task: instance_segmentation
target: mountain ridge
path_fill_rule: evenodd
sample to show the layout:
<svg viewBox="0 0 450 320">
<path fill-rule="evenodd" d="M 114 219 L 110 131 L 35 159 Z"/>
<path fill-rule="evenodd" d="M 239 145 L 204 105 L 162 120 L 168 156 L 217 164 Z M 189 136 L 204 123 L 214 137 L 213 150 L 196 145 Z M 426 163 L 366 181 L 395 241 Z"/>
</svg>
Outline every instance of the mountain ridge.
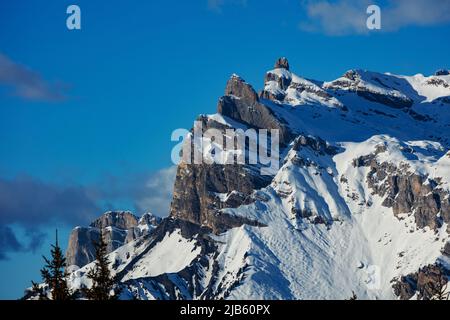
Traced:
<svg viewBox="0 0 450 320">
<path fill-rule="evenodd" d="M 233 128 L 277 129 L 280 133 L 280 168 L 270 176 L 261 176 L 259 165 L 247 164 L 222 165 L 179 163 L 169 217 L 164 219 L 152 232 L 135 238 L 110 253 L 111 269 L 120 277 L 123 288 L 121 299 L 347 299 L 354 291 L 360 299 L 428 298 L 440 274 L 448 278 L 450 267 L 448 250 L 450 227 L 450 76 L 444 72 L 431 76 L 399 76 L 360 70 L 350 70 L 338 79 L 328 82 L 308 80 L 294 74 L 286 58 L 280 58 L 264 78 L 264 88 L 259 93 L 239 76 L 232 75 L 226 86 L 225 93 L 219 100 L 216 114 L 198 116 L 204 132 L 211 127 L 223 131 Z M 71 274 L 70 282 L 73 288 L 89 284 L 85 276 L 89 263 Z"/>
</svg>

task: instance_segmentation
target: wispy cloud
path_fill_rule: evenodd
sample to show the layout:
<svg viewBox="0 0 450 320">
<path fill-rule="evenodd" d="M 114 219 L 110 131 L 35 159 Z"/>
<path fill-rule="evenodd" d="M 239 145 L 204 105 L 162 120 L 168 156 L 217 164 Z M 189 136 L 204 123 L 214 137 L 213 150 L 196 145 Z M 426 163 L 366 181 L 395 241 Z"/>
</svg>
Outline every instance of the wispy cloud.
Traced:
<svg viewBox="0 0 450 320">
<path fill-rule="evenodd" d="M 28 228 L 42 225 L 52 221 L 60 221 L 74 225 L 88 221 L 100 212 L 95 200 L 89 192 L 88 188 L 81 186 L 63 186 L 47 183 L 28 176 L 23 176 L 12 179 L 0 179 L 0 225 L 6 225 L 18 223 Z"/>
<path fill-rule="evenodd" d="M 366 0 L 354 2 L 356 1 L 341 0 L 336 2 L 326 1 L 307 1 L 303 2 L 308 17 L 307 21 L 300 22 L 300 28 L 305 31 L 312 32 L 323 32 L 329 35 L 340 35 L 352 33 L 365 33 L 368 31 L 366 27 L 366 10 L 368 2 Z"/>
<path fill-rule="evenodd" d="M 159 216 L 164 217 L 169 214 L 169 209 L 172 198 L 173 189 L 176 173 L 176 166 L 162 169 L 154 172 L 144 173 L 132 173 L 128 174 L 124 177 L 110 176 L 104 177 L 101 182 L 94 186 L 96 195 L 99 199 L 106 199 L 113 202 L 118 202 L 125 200 L 131 201 L 135 210 L 140 214 L 150 211 Z"/>
<path fill-rule="evenodd" d="M 357 34 L 366 34 L 370 32 L 366 27 L 366 21 L 368 16 L 365 11 L 370 4 L 377 4 L 372 1 L 365 0 L 359 1 L 341 0 L 333 1 L 327 0 L 315 1 L 305 0 L 300 3 L 305 10 L 308 20 L 300 22 L 299 26 L 303 31 L 324 33 L 331 36 Z M 385 5 L 380 5 L 382 25 L 381 32 L 392 32 L 408 26 L 430 26 L 447 23 L 450 23 L 450 1 L 444 0 L 387 0 Z"/>
<path fill-rule="evenodd" d="M 71 227 L 88 224 L 95 218 L 102 214 L 105 208 L 105 204 L 112 210 L 133 209 L 137 215 L 150 212 L 163 217 L 168 215 L 176 171 L 176 166 L 149 173 L 135 173 L 120 177 L 112 176 L 105 177 L 100 181 L 87 186 L 73 185 L 58 185 L 44 182 L 28 176 L 17 177 L 13 179 L 6 179 L 0 178 L 0 260 L 7 259 L 7 252 L 26 252 L 38 250 L 46 237 L 40 230 L 50 223 L 56 223 Z M 25 230 L 25 234 L 18 237 L 11 226 L 17 226 Z M 119 203 L 131 203 L 130 207 L 122 208 Z"/>
<path fill-rule="evenodd" d="M 391 0 L 391 7 L 387 9 L 384 14 L 385 26 L 389 31 L 412 25 L 421 26 L 429 26 L 450 23 L 450 1 L 446 0 L 397 0 L 395 1 Z"/>
<path fill-rule="evenodd" d="M 13 95 L 20 97 L 27 100 L 40 101 L 60 101 L 66 99 L 63 85 L 59 83 L 49 83 L 38 73 L 23 65 L 15 62 L 5 55 L 0 52 L 0 85 L 1 85 L 11 88 Z"/>
<path fill-rule="evenodd" d="M 224 6 L 229 4 L 243 6 L 241 7 L 246 7 L 247 5 L 247 0 L 208 0 L 207 5 L 208 3 L 208 9 L 215 12 L 220 13 L 221 13 Z"/>
<path fill-rule="evenodd" d="M 34 251 L 40 248 L 45 238 L 45 234 L 40 231 L 47 223 L 54 222 L 72 226 L 88 222 L 98 215 L 100 211 L 95 199 L 89 194 L 89 190 L 81 186 L 60 186 L 43 182 L 27 176 L 11 179 L 0 179 L 0 260 L 7 259 L 7 252 L 23 252 Z M 25 230 L 25 234 L 18 238 L 11 227 L 12 224 Z"/>
<path fill-rule="evenodd" d="M 208 8 L 213 11 L 220 12 L 224 3 L 224 0 L 208 0 Z"/>
<path fill-rule="evenodd" d="M 41 247 L 44 242 L 46 238 L 46 234 L 34 228 L 32 229 L 26 229 L 25 234 L 26 239 L 19 240 L 16 235 L 13 229 L 9 226 L 0 225 L 0 260 L 8 260 L 8 253 L 13 252 L 34 252 Z"/>
<path fill-rule="evenodd" d="M 23 251 L 24 247 L 23 246 L 19 241 L 11 228 L 7 226 L 0 225 L 0 260 L 4 260 L 8 259 L 7 253 L 10 252 L 15 251 L 13 252 Z"/>
<path fill-rule="evenodd" d="M 169 209 L 172 197 L 177 168 L 175 166 L 158 171 L 150 176 L 141 192 L 141 196 L 136 199 L 136 207 L 143 212 L 151 210 L 156 214 L 160 216 L 167 216 L 169 213 Z"/>
</svg>

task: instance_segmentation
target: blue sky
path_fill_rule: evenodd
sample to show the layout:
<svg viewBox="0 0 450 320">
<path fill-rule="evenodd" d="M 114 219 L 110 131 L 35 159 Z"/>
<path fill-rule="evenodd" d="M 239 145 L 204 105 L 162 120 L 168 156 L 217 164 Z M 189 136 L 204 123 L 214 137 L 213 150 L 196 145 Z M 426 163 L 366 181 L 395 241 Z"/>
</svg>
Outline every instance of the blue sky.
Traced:
<svg viewBox="0 0 450 320">
<path fill-rule="evenodd" d="M 449 68 L 450 6 L 447 0 L 356 1 L 244 0 L 155 1 L 0 1 L 0 246 L 0 298 L 18 298 L 31 279 L 38 280 L 42 253 L 47 255 L 54 228 L 59 227 L 63 244 L 75 224 L 88 224 L 90 219 L 108 209 L 131 209 L 139 215 L 148 210 L 165 215 L 174 171 L 170 169 L 171 133 L 175 128 L 189 128 L 198 114 L 215 112 L 217 100 L 222 94 L 227 80 L 232 73 L 237 73 L 260 90 L 264 74 L 279 56 L 288 56 L 292 71 L 308 78 L 330 80 L 353 68 L 404 74 L 430 74 L 440 68 Z M 382 10 L 382 30 L 369 32 L 365 27 L 365 9 L 369 3 L 379 4 Z M 65 24 L 67 6 L 74 3 L 80 6 L 82 14 L 82 30 L 69 31 Z"/>
</svg>

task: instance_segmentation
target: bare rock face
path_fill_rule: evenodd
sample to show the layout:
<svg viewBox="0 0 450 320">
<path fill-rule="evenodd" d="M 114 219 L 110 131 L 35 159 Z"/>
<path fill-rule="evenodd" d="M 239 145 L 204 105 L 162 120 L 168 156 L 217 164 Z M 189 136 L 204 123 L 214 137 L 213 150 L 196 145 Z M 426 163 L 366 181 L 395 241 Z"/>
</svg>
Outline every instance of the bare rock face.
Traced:
<svg viewBox="0 0 450 320">
<path fill-rule="evenodd" d="M 411 274 L 407 276 L 402 276 L 399 280 L 394 283 L 392 287 L 395 295 L 401 300 L 408 300 L 412 298 L 415 294 L 417 289 L 417 274 L 415 273 L 416 274 Z"/>
<path fill-rule="evenodd" d="M 394 282 L 393 286 L 394 293 L 402 300 L 410 300 L 417 292 L 417 298 L 421 300 L 429 300 L 435 297 L 443 287 L 447 284 L 449 272 L 442 265 L 429 265 L 420 269 L 416 272 L 402 277 Z"/>
<path fill-rule="evenodd" d="M 146 213 L 139 219 L 138 224 L 140 226 L 149 226 L 154 228 L 158 226 L 161 223 L 162 219 L 161 217 L 154 216 L 154 215 L 150 213 Z"/>
<path fill-rule="evenodd" d="M 209 164 L 194 164 L 180 163 L 177 169 L 177 174 L 175 182 L 173 196 L 170 213 L 170 217 L 181 219 L 189 222 L 208 227 L 215 232 L 220 232 L 233 227 L 239 226 L 245 223 L 253 225 L 257 224 L 256 222 L 241 218 L 228 216 L 224 214 L 219 214 L 219 209 L 230 207 L 238 207 L 239 205 L 253 201 L 251 197 L 254 190 L 262 188 L 268 185 L 271 180 L 270 176 L 261 176 L 258 168 L 252 165 L 230 164 L 231 165 Z M 203 130 L 210 128 L 218 129 L 224 132 L 229 127 L 206 117 L 200 117 L 197 121 L 201 121 Z M 225 196 L 222 200 L 219 195 Z"/>
<path fill-rule="evenodd" d="M 249 105 L 252 105 L 258 102 L 258 96 L 256 92 L 251 85 L 245 82 L 242 78 L 235 74 L 233 74 L 227 83 L 225 91 L 225 96 L 233 96 L 238 97 L 242 100 Z"/>
<path fill-rule="evenodd" d="M 260 94 L 262 98 L 274 101 L 281 101 L 285 98 L 286 94 L 285 90 L 288 89 L 292 82 L 292 78 L 290 75 L 282 74 L 280 75 L 271 71 L 266 73 L 264 80 L 265 85 L 271 82 L 276 82 L 281 90 L 275 92 L 263 90 Z"/>
<path fill-rule="evenodd" d="M 272 102 L 278 103 L 284 101 L 286 95 L 286 91 L 292 83 L 292 76 L 289 71 L 289 64 L 286 58 L 279 58 L 276 62 L 273 70 L 267 72 L 264 79 L 265 88 L 260 92 L 260 97 L 264 99 L 274 101 Z M 266 90 L 266 87 L 271 87 L 276 84 L 277 89 Z M 279 69 L 285 69 L 280 71 Z"/>
<path fill-rule="evenodd" d="M 447 257 L 450 257 L 450 241 L 446 243 L 442 251 L 442 254 Z"/>
<path fill-rule="evenodd" d="M 440 196 L 438 192 L 433 192 L 432 183 L 427 183 L 427 178 L 414 174 L 412 175 L 394 175 L 388 178 L 387 184 L 388 184 L 390 191 L 383 204 L 387 206 L 392 206 L 394 214 L 397 215 L 403 213 L 415 212 L 415 218 L 417 226 L 421 229 L 428 225 L 432 230 L 440 227 L 437 215 L 440 210 Z"/>
<path fill-rule="evenodd" d="M 121 229 L 129 229 L 137 226 L 138 222 L 138 218 L 130 212 L 124 211 L 110 211 L 105 213 L 100 217 L 94 221 L 90 225 L 91 227 L 100 228 L 113 227 Z"/>
<path fill-rule="evenodd" d="M 274 66 L 274 70 L 267 72 L 264 79 L 265 86 L 271 83 L 276 83 L 280 90 L 262 90 L 260 93 L 260 97 L 269 100 L 276 102 L 280 102 L 284 100 L 286 94 L 285 90 L 288 89 L 292 82 L 292 77 L 289 71 L 289 64 L 287 58 L 279 58 L 276 62 Z M 285 69 L 286 71 L 282 72 L 278 72 L 277 69 Z"/>
<path fill-rule="evenodd" d="M 371 167 L 367 177 L 367 183 L 374 193 L 384 197 L 383 206 L 392 208 L 394 215 L 414 213 L 415 220 L 418 228 L 428 227 L 435 230 L 441 227 L 443 222 L 450 223 L 450 201 L 448 192 L 439 187 L 438 181 L 413 173 L 409 173 L 407 167 L 398 167 L 391 163 L 378 163 L 376 160 L 376 152 L 371 154 L 357 158 L 353 163 L 354 166 L 366 166 Z M 384 152 L 380 150 L 377 152 Z"/>
<path fill-rule="evenodd" d="M 171 207 L 171 217 L 182 219 L 200 225 L 207 226 L 217 233 L 226 230 L 230 228 L 239 226 L 245 223 L 254 225 L 257 224 L 246 219 L 228 216 L 217 213 L 220 209 L 228 207 L 237 207 L 242 204 L 252 202 L 251 195 L 254 189 L 259 189 L 269 184 L 271 180 L 264 180 L 256 175 L 249 174 L 243 165 L 229 165 L 225 166 L 217 165 L 200 165 L 180 164 L 178 168 Z M 230 194 L 235 193 L 240 196 L 223 202 L 216 194 Z"/>
<path fill-rule="evenodd" d="M 289 70 L 289 63 L 286 57 L 280 57 L 276 62 L 274 66 L 274 68 L 283 68 L 287 70 Z"/>
<path fill-rule="evenodd" d="M 372 89 L 364 84 L 361 77 L 360 71 L 356 70 L 350 70 L 345 73 L 342 77 L 347 79 L 351 81 L 343 81 L 339 79 L 334 81 L 327 85 L 328 89 L 338 90 L 342 90 L 342 89 L 354 92 L 359 96 L 365 99 L 370 101 L 375 102 L 397 109 L 406 109 L 410 108 L 413 104 L 413 100 L 407 97 L 400 94 L 400 92 L 392 93 L 381 93 L 378 91 Z"/>
<path fill-rule="evenodd" d="M 247 84 L 243 79 L 235 75 L 233 75 L 228 82 L 226 88 L 225 95 L 219 99 L 218 108 L 218 113 L 231 118 L 252 128 L 271 129 L 275 129 L 279 130 L 280 138 L 280 142 L 286 144 L 293 138 L 293 135 L 285 124 L 284 120 L 279 118 L 267 107 L 263 104 L 259 103 L 258 95 L 251 85 Z"/>
<path fill-rule="evenodd" d="M 70 233 L 69 241 L 66 253 L 66 258 L 67 266 L 75 266 L 82 267 L 90 262 L 95 260 L 95 250 L 94 243 L 99 241 L 100 237 L 100 232 L 98 229 L 87 227 L 77 227 Z"/>
<path fill-rule="evenodd" d="M 243 224 L 258 225 L 258 222 L 240 217 L 229 216 L 218 211 L 224 208 L 235 207 L 252 202 L 252 192 L 267 186 L 273 177 L 261 175 L 257 165 L 239 164 L 222 165 L 214 164 L 192 164 L 182 163 L 178 166 L 170 212 L 171 217 L 180 219 L 211 228 L 215 232 L 220 232 Z M 279 129 L 280 144 L 285 145 L 292 139 L 293 135 L 285 124 L 267 107 L 260 103 L 256 91 L 239 76 L 233 75 L 227 83 L 224 96 L 218 102 L 218 113 L 241 123 L 250 128 L 273 129 Z M 205 131 L 211 128 L 217 129 L 223 132 L 230 127 L 206 117 L 200 117 L 197 121 L 202 121 L 202 129 Z"/>
<path fill-rule="evenodd" d="M 321 155 L 327 154 L 329 155 L 333 155 L 337 154 L 337 148 L 328 144 L 328 143 L 319 137 L 315 137 L 302 135 L 300 135 L 294 140 L 293 150 L 298 151 L 302 148 L 307 147 L 315 151 Z"/>
<path fill-rule="evenodd" d="M 145 214 L 140 220 L 130 212 L 124 211 L 111 211 L 106 213 L 91 223 L 89 227 L 75 227 L 70 236 L 66 256 L 68 266 L 76 266 L 81 267 L 95 260 L 95 248 L 94 243 L 98 242 L 100 238 L 100 233 L 102 230 L 107 246 L 107 253 L 111 252 L 123 245 L 131 241 L 152 231 L 160 223 L 161 219 L 150 214 Z"/>
</svg>

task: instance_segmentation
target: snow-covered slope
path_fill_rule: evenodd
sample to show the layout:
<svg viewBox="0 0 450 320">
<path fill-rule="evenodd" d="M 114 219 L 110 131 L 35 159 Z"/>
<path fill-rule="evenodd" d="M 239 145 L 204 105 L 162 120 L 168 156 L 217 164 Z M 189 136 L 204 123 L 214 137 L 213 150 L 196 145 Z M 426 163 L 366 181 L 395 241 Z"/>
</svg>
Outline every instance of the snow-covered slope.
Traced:
<svg viewBox="0 0 450 320">
<path fill-rule="evenodd" d="M 199 117 L 205 126 L 224 130 L 228 128 L 278 128 L 282 133 L 280 170 L 268 178 L 259 176 L 254 166 L 179 165 L 170 217 L 164 220 L 153 233 L 130 242 L 110 254 L 111 267 L 123 283 L 122 299 L 348 299 L 354 291 L 360 299 L 428 298 L 437 270 L 447 277 L 450 263 L 449 227 L 450 223 L 450 75 L 403 76 L 358 70 L 349 71 L 335 81 L 325 82 L 306 79 L 291 72 L 287 60 L 283 58 L 277 61 L 274 69 L 266 73 L 263 89 L 258 95 L 251 86 L 236 75 L 230 79 L 224 96 L 219 101 L 218 114 Z M 85 277 L 89 264 L 71 275 L 71 282 L 76 289 L 82 283 L 89 285 Z"/>
</svg>

